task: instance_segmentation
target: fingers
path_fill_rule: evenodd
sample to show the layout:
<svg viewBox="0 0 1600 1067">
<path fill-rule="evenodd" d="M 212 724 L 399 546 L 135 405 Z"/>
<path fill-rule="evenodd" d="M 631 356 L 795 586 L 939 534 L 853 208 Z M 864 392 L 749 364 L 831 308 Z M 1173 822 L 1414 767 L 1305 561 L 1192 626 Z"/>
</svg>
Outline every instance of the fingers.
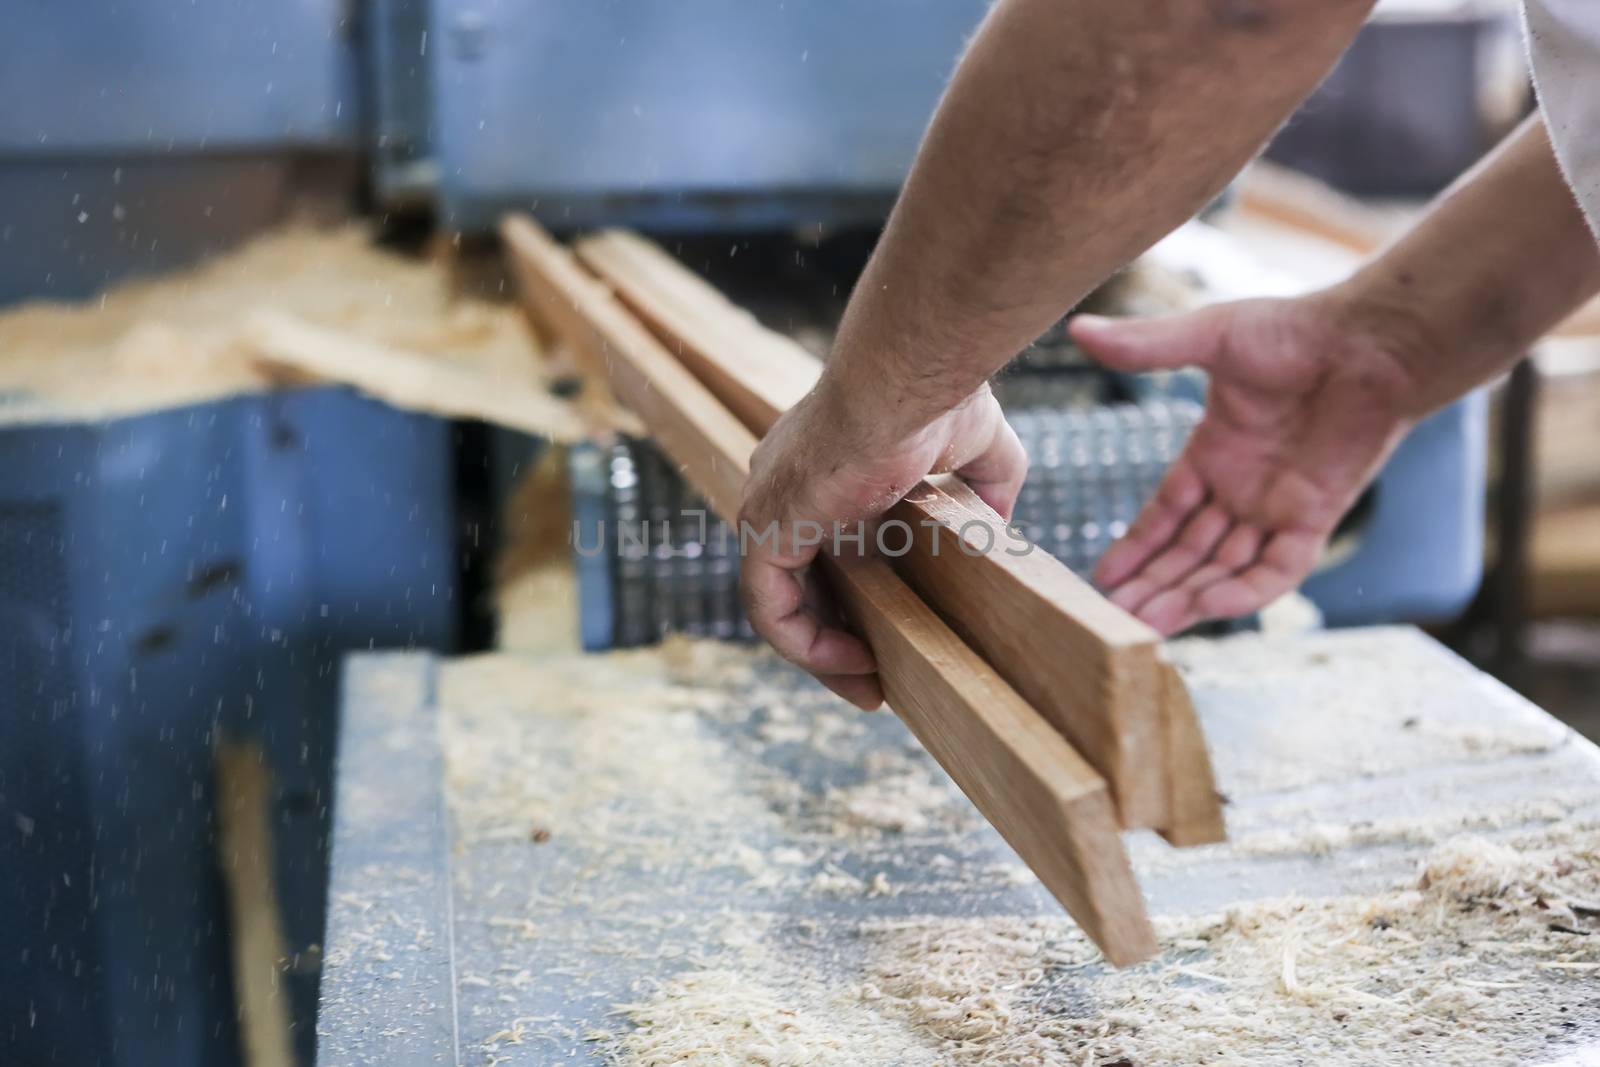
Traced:
<svg viewBox="0 0 1600 1067">
<path fill-rule="evenodd" d="M 821 675 L 817 678 L 825 687 L 857 707 L 864 711 L 874 711 L 882 705 L 884 698 L 880 683 L 876 674 L 866 675 Z"/>
<path fill-rule="evenodd" d="M 1258 610 L 1297 587 L 1314 566 L 1325 539 L 1308 531 L 1289 531 L 1274 534 L 1264 547 L 1257 562 L 1234 577 L 1199 591 L 1194 608 L 1195 619 L 1230 617 Z"/>
<path fill-rule="evenodd" d="M 1154 497 L 1145 505 L 1126 534 L 1109 549 L 1096 568 L 1092 580 L 1103 589 L 1114 590 L 1140 571 L 1151 558 L 1168 545 L 1193 512 L 1204 504 L 1208 492 L 1198 473 L 1185 457 L 1180 457 L 1164 478 Z"/>
<path fill-rule="evenodd" d="M 832 675 L 865 675 L 877 669 L 869 648 L 857 638 L 822 621 L 815 593 L 808 592 L 807 584 L 816 580 L 802 569 L 788 569 L 768 559 L 747 559 L 741 584 L 746 611 L 753 627 L 786 659 L 814 673 Z"/>
<path fill-rule="evenodd" d="M 1172 543 L 1156 555 L 1133 577 L 1112 591 L 1110 600 L 1136 615 L 1152 597 L 1179 584 L 1208 559 L 1229 531 L 1233 520 L 1219 505 L 1209 504 L 1192 514 Z"/>
<path fill-rule="evenodd" d="M 1149 319 L 1113 319 L 1096 315 L 1080 314 L 1070 319 L 1067 327 L 1070 337 L 1095 360 L 1116 370 L 1134 372 L 1208 365 L 1220 351 L 1231 313 L 1228 305 L 1216 305 L 1183 315 Z"/>
<path fill-rule="evenodd" d="M 1004 519 L 1009 521 L 1028 470 L 1028 456 L 1013 427 L 997 412 L 994 432 L 988 444 L 981 453 L 955 470 L 979 496 Z"/>
<path fill-rule="evenodd" d="M 746 558 L 741 574 L 741 593 L 748 617 L 755 631 L 772 645 L 782 657 L 816 675 L 830 689 L 868 711 L 882 703 L 881 689 L 874 675 L 877 666 L 868 646 L 862 640 L 827 622 L 817 578 L 804 566 L 789 566 L 767 555 L 753 553 Z"/>
<path fill-rule="evenodd" d="M 1267 536 L 1254 526 L 1236 525 L 1209 561 L 1193 570 L 1183 581 L 1150 595 L 1135 611 L 1140 618 L 1163 634 L 1173 634 L 1209 619 L 1238 617 L 1258 610 L 1297 587 L 1314 565 L 1322 539 L 1307 531 L 1283 531 Z"/>
<path fill-rule="evenodd" d="M 1234 525 L 1208 560 L 1193 570 L 1175 587 L 1163 590 L 1150 598 L 1141 608 L 1144 620 L 1162 633 L 1174 633 L 1202 620 L 1197 615 L 1197 600 L 1205 590 L 1244 571 L 1256 561 L 1264 540 L 1261 530 L 1248 522 Z"/>
</svg>

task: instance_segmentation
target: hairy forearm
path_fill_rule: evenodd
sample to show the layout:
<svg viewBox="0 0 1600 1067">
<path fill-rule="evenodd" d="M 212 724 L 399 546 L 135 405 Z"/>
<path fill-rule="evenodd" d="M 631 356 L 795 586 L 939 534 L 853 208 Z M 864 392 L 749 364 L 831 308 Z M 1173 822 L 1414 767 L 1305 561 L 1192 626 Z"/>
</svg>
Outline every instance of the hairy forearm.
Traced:
<svg viewBox="0 0 1600 1067">
<path fill-rule="evenodd" d="M 914 429 L 959 402 L 1088 291 L 1213 198 L 1332 64 L 1357 29 L 1372 0 L 1001 0 L 976 36 L 936 114 L 880 245 L 851 298 L 822 389 L 859 406 L 870 396 L 873 418 L 898 432 Z"/>
<path fill-rule="evenodd" d="M 1418 415 L 1449 401 L 1507 368 L 1547 331 L 1600 288 L 1600 251 L 1559 168 L 1542 121 L 1534 117 L 1441 197 L 1416 227 L 1332 293 L 1361 327 L 1381 337 L 1402 363 L 1415 388 L 1414 406 Z"/>
</svg>

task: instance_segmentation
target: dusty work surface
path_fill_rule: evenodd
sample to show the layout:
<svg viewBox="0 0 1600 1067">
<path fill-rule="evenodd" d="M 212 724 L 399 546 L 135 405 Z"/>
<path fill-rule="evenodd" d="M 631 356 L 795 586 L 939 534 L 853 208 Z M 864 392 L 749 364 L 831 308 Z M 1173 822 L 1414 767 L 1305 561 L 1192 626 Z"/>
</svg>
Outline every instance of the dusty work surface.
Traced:
<svg viewBox="0 0 1600 1067">
<path fill-rule="evenodd" d="M 1410 629 L 1178 645 L 1227 794 L 1231 844 L 1178 852 L 1146 834 L 1128 838 L 1164 947 L 1157 962 L 1114 973 L 891 714 L 860 715 L 762 652 L 692 643 L 606 657 L 503 655 L 442 662 L 425 655 L 358 656 L 348 667 L 320 1044 L 323 1064 L 1108 1064 L 1581 1063 L 1600 1039 L 1600 752 Z"/>
</svg>

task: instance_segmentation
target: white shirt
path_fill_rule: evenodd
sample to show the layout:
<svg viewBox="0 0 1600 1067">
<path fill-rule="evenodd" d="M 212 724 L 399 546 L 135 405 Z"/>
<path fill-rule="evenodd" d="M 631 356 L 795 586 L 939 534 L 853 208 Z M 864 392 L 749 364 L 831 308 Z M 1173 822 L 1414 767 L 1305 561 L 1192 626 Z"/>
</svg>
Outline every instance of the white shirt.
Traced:
<svg viewBox="0 0 1600 1067">
<path fill-rule="evenodd" d="M 1523 0 L 1531 66 L 1548 132 L 1563 172 L 1598 239 L 1600 235 L 1600 0 Z"/>
</svg>

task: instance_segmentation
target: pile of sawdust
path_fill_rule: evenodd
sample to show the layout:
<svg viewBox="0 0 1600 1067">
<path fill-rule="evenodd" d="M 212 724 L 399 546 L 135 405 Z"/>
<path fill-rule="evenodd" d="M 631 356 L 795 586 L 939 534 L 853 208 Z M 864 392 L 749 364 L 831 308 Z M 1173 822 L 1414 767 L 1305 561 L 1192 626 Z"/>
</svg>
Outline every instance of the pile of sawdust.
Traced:
<svg viewBox="0 0 1600 1067">
<path fill-rule="evenodd" d="M 501 540 L 495 563 L 494 598 L 497 619 L 496 644 L 503 650 L 544 653 L 576 651 L 580 648 L 578 586 L 569 539 L 571 528 L 571 491 L 567 474 L 567 450 L 552 445 L 524 472 L 501 509 Z"/>
<path fill-rule="evenodd" d="M 831 790 L 823 800 L 833 832 L 880 831 L 900 833 L 918 833 L 937 823 L 951 824 L 962 814 L 947 783 L 939 781 L 925 769 L 912 766 L 905 760 L 904 765 L 884 770 L 855 785 Z"/>
<path fill-rule="evenodd" d="M 719 862 L 737 830 L 759 825 L 776 817 L 733 782 L 725 743 L 707 728 L 698 712 L 708 694 L 665 678 L 658 657 L 650 650 L 593 657 L 553 657 L 531 668 L 526 661 L 494 655 L 454 661 L 440 672 L 440 703 L 454 709 L 443 732 L 449 796 L 459 832 L 465 840 L 525 840 L 536 827 L 560 834 L 578 833 L 611 863 L 628 854 L 702 856 L 702 862 Z M 679 839 L 662 839 L 656 831 L 664 818 L 682 829 Z"/>
<path fill-rule="evenodd" d="M 1567 826 L 1502 845 L 1471 837 L 1456 838 L 1432 851 L 1411 883 L 1374 896 L 1258 901 L 1206 918 L 1157 919 L 1165 952 L 1156 963 L 1128 971 L 1105 973 L 1092 946 L 1064 920 L 1013 917 L 925 918 L 857 926 L 854 936 L 867 946 L 859 972 L 824 978 L 804 959 L 787 962 L 742 946 L 727 959 L 669 979 L 652 998 L 622 1008 L 634 1029 L 606 1041 L 623 1064 L 831 1063 L 843 1044 L 858 1064 L 1024 1065 L 1252 1065 L 1400 1063 L 1509 1064 L 1559 1052 L 1563 1043 L 1594 1037 L 1595 976 L 1600 956 L 1600 826 Z M 715 991 L 716 1008 L 695 996 Z"/>
<path fill-rule="evenodd" d="M 448 267 L 436 260 L 401 257 L 376 248 L 363 227 L 348 226 L 330 230 L 296 227 L 274 232 L 189 271 L 119 285 L 84 303 L 37 302 L 0 314 L 0 417 L 9 422 L 98 419 L 199 402 L 272 387 L 276 379 L 262 368 L 245 336 L 245 324 L 257 310 L 279 311 L 313 324 L 475 369 L 495 381 L 543 386 L 546 373 L 537 347 L 516 307 L 462 296 L 455 290 Z"/>
<path fill-rule="evenodd" d="M 1600 968 L 1600 825 L 1578 821 L 1571 806 L 1533 804 L 1270 836 L 1283 811 L 1243 843 L 1246 853 L 1345 852 L 1386 844 L 1435 846 L 1412 877 L 1374 895 L 1254 900 L 1213 916 L 1155 915 L 1163 954 L 1147 966 L 1113 973 L 1071 921 L 981 890 L 1033 880 L 1019 865 L 974 865 L 946 820 L 971 816 L 950 786 L 897 733 L 876 731 L 873 751 L 844 760 L 856 773 L 813 788 L 763 767 L 771 746 L 836 744 L 842 728 L 818 722 L 882 723 L 761 664 L 768 653 L 680 638 L 663 649 L 592 657 L 488 657 L 449 664 L 439 678 L 454 825 L 468 842 L 514 842 L 545 829 L 556 842 L 532 887 L 512 881 L 477 892 L 457 923 L 508 924 L 503 968 L 486 977 L 498 1000 L 467 990 L 475 1009 L 497 1019 L 481 1049 L 493 1058 L 507 1045 L 538 1040 L 583 1051 L 555 1016 L 507 1026 L 494 1012 L 553 975 L 581 976 L 583 1002 L 614 1005 L 615 1022 L 586 1015 L 596 1052 L 629 1067 L 675 1064 L 883 1064 L 929 1067 L 1227 1064 L 1522 1063 L 1599 1033 L 1592 982 Z M 732 886 L 730 908 L 706 911 L 691 894 L 700 885 Z M 649 871 L 650 889 L 605 874 L 619 868 Z M 924 913 L 954 899 L 961 913 Z"/>
<path fill-rule="evenodd" d="M 663 986 L 649 1002 L 622 1007 L 636 1027 L 620 1038 L 618 1052 L 630 1063 L 651 1067 L 684 1064 L 761 1064 L 770 1067 L 858 1067 L 862 1062 L 858 1035 L 842 1030 L 833 1016 L 793 1005 L 789 991 L 765 986 L 744 970 L 712 968 L 688 972 Z"/>
<path fill-rule="evenodd" d="M 1317 822 L 1295 830 L 1273 829 L 1238 835 L 1229 842 L 1228 849 L 1234 855 L 1273 856 L 1301 854 L 1329 855 L 1346 849 L 1390 845 L 1433 845 L 1466 832 L 1485 832 L 1542 823 L 1557 823 L 1572 813 L 1569 806 L 1551 799 L 1508 807 L 1430 815 L 1397 816 L 1362 822 Z"/>
</svg>

